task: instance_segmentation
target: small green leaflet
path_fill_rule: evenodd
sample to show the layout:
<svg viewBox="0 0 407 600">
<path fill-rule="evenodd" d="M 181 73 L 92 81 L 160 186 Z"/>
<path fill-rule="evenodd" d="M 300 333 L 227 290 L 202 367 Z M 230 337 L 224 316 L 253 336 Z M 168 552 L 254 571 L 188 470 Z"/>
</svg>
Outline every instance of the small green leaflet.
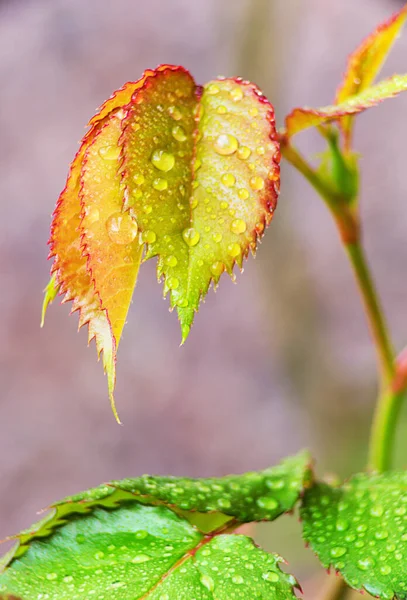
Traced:
<svg viewBox="0 0 407 600">
<path fill-rule="evenodd" d="M 301 509 L 301 517 L 303 521 L 304 538 L 316 553 L 325 569 L 332 567 L 341 573 L 347 583 L 354 589 L 365 590 L 374 596 L 389 600 L 395 598 L 402 600 L 407 599 L 407 472 L 390 472 L 382 475 L 358 474 L 342 486 L 337 488 L 321 483 L 314 486 L 306 491 Z"/>
<path fill-rule="evenodd" d="M 0 594 L 13 594 L 27 600 L 38 600 L 38 593 L 51 600 L 87 600 L 92 596 L 99 597 L 107 592 L 109 600 L 134 600 L 145 597 L 172 600 L 198 598 L 238 598 L 264 598 L 272 600 L 294 599 L 295 579 L 279 570 L 280 556 L 264 553 L 247 537 L 231 534 L 241 523 L 256 520 L 273 520 L 283 513 L 293 509 L 304 487 L 311 484 L 310 460 L 307 453 L 302 453 L 264 471 L 215 479 L 199 480 L 145 476 L 137 479 L 114 482 L 66 499 L 52 506 L 50 514 L 29 529 L 16 536 L 18 544 L 3 560 L 4 573 L 0 574 Z"/>
</svg>

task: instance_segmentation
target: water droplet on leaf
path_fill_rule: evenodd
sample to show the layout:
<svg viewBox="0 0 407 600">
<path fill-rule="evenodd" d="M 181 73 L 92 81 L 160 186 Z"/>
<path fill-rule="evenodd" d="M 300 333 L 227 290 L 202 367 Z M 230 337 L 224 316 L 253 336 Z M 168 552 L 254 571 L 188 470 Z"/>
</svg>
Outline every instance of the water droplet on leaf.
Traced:
<svg viewBox="0 0 407 600">
<path fill-rule="evenodd" d="M 173 168 L 175 163 L 175 159 L 174 155 L 163 150 L 155 150 L 151 157 L 151 161 L 154 166 L 158 169 L 165 172 L 169 171 Z"/>
<path fill-rule="evenodd" d="M 200 237 L 199 231 L 198 233 L 195 228 L 191 227 L 186 229 L 182 232 L 182 236 L 184 240 L 188 246 L 192 247 L 198 244 Z"/>
<path fill-rule="evenodd" d="M 121 213 L 120 211 L 111 215 L 106 222 L 106 228 L 111 241 L 117 244 L 124 245 L 129 244 L 137 237 L 138 227 L 136 220 L 132 218 L 128 212 Z"/>
<path fill-rule="evenodd" d="M 160 178 L 158 178 L 153 181 L 153 188 L 157 190 L 158 191 L 163 191 L 167 189 L 168 187 L 168 183 L 166 179 Z"/>
<path fill-rule="evenodd" d="M 247 227 L 245 222 L 241 219 L 236 219 L 232 221 L 230 228 L 232 232 L 236 234 L 240 234 L 245 232 Z"/>
<path fill-rule="evenodd" d="M 116 146 L 114 146 L 108 145 L 110 146 L 101 147 L 99 151 L 99 155 L 105 160 L 116 160 L 119 158 L 120 154 L 120 147 Z"/>
<path fill-rule="evenodd" d="M 237 151 L 238 146 L 238 142 L 236 138 L 229 134 L 220 134 L 213 144 L 217 153 L 221 155 L 230 155 Z"/>
</svg>

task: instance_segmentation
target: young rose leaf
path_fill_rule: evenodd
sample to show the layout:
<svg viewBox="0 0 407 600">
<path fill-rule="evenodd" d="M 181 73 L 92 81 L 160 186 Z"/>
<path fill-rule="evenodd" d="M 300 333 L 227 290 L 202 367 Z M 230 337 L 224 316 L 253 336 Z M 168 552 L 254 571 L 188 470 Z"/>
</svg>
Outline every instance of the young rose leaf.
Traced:
<svg viewBox="0 0 407 600">
<path fill-rule="evenodd" d="M 52 225 L 51 254 L 55 259 L 53 270 L 54 280 L 44 299 L 45 308 L 52 299 L 52 290 L 58 288 L 65 298 L 74 302 L 73 310 L 80 309 L 80 326 L 89 322 L 89 338 L 96 338 L 98 353 L 102 352 L 113 410 L 116 352 L 130 303 L 144 246 L 146 250 L 146 259 L 158 256 L 158 276 L 164 278 L 164 294 L 170 291 L 171 307 L 177 307 L 184 342 L 188 334 L 201 299 L 207 292 L 211 283 L 217 284 L 223 271 L 232 275 L 235 263 L 242 267 L 243 258 L 256 249 L 257 241 L 272 218 L 279 189 L 279 151 L 272 107 L 254 85 L 237 79 L 220 79 L 200 88 L 183 67 L 164 65 L 153 71 L 146 71 L 141 81 L 127 84 L 110 98 L 90 122 L 91 126 L 74 161 L 66 187 L 59 200 Z"/>
<path fill-rule="evenodd" d="M 388 20 L 380 25 L 372 34 L 368 36 L 356 50 L 350 55 L 343 81 L 337 92 L 336 103 L 341 104 L 349 98 L 361 92 L 372 84 L 379 72 L 402 28 L 407 18 L 407 5 Z M 351 132 L 353 119 L 350 117 L 343 117 L 341 121 L 341 126 L 348 144 L 350 143 Z"/>
<path fill-rule="evenodd" d="M 385 99 L 391 98 L 402 92 L 407 90 L 407 75 L 395 75 L 377 84 L 366 89 L 360 93 L 349 98 L 340 104 L 327 106 L 320 108 L 296 108 L 286 117 L 285 122 L 286 127 L 281 133 L 282 136 L 288 138 L 307 128 L 319 126 L 329 122 L 337 120 L 346 115 L 355 115 L 375 106 Z"/>
<path fill-rule="evenodd" d="M 258 238 L 270 221 L 276 204 L 279 180 L 279 149 L 275 137 L 273 109 L 254 85 L 233 79 L 224 79 L 211 82 L 202 88 L 197 88 L 189 73 L 181 69 L 177 72 L 161 71 L 138 94 L 125 119 L 122 140 L 123 174 L 127 189 L 126 205 L 137 220 L 148 248 L 146 259 L 158 255 L 158 276 L 164 278 L 164 294 L 170 290 L 171 306 L 176 306 L 182 330 L 182 337 L 185 341 L 202 297 L 206 295 L 211 283 L 217 284 L 224 269 L 231 275 L 236 262 L 241 266 L 250 249 L 255 250 Z"/>
<path fill-rule="evenodd" d="M 407 559 L 407 472 L 390 472 L 382 475 L 358 474 L 342 486 L 334 488 L 322 483 L 314 486 L 306 491 L 301 509 L 304 537 L 316 553 L 325 568 L 331 567 L 340 572 L 350 587 L 359 590 L 365 590 L 374 596 L 389 600 L 395 598 L 402 600 L 407 599 L 407 576 L 405 567 Z"/>
<path fill-rule="evenodd" d="M 211 599 L 215 593 L 217 598 L 237 597 L 283 599 L 295 598 L 292 587 L 297 585 L 294 578 L 281 572 L 278 566 L 280 557 L 262 552 L 247 537 L 221 534 L 233 531 L 242 523 L 254 520 L 273 520 L 283 513 L 293 509 L 303 489 L 311 480 L 310 459 L 307 453 L 302 453 L 262 472 L 230 476 L 218 479 L 202 479 L 198 480 L 145 476 L 137 479 L 114 482 L 66 499 L 52 506 L 50 515 L 17 536 L 18 544 L 2 561 L 3 572 L 0 576 L 0 593 L 20 595 L 26 600 L 37 599 L 40 592 L 52 600 L 68 598 L 86 599 L 97 592 L 109 592 L 109 599 L 130 598 L 152 597 L 173 599 L 197 597 Z"/>
</svg>

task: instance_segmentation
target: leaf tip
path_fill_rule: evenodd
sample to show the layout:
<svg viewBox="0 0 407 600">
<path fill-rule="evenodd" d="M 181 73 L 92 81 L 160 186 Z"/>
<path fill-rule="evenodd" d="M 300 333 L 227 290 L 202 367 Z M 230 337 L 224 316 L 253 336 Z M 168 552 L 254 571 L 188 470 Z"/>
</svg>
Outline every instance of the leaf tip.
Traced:
<svg viewBox="0 0 407 600">
<path fill-rule="evenodd" d="M 45 294 L 43 301 L 41 313 L 41 318 L 40 327 L 43 328 L 45 320 L 46 310 L 47 312 L 48 305 L 52 303 L 58 293 L 60 286 L 56 282 L 55 275 L 53 275 L 49 282 L 44 290 Z"/>
</svg>

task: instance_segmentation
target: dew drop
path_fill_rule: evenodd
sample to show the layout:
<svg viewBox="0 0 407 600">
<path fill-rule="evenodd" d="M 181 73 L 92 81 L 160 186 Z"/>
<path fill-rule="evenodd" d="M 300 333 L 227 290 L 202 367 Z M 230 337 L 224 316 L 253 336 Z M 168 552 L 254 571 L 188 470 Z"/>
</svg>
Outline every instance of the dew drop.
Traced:
<svg viewBox="0 0 407 600">
<path fill-rule="evenodd" d="M 238 194 L 239 198 L 244 200 L 248 198 L 249 197 L 249 193 L 247 189 L 243 188 L 242 188 L 238 190 Z"/>
<path fill-rule="evenodd" d="M 369 570 L 373 567 L 374 563 L 373 559 L 369 558 L 364 558 L 366 559 L 361 559 L 357 561 L 357 567 L 361 570 L 365 571 Z"/>
<path fill-rule="evenodd" d="M 260 156 L 264 155 L 265 153 L 265 148 L 262 146 L 260 146 L 256 148 L 256 153 Z"/>
<path fill-rule="evenodd" d="M 231 257 L 236 257 L 240 254 L 241 250 L 240 245 L 237 243 L 231 243 L 233 244 L 229 244 L 227 249 L 228 253 Z"/>
<path fill-rule="evenodd" d="M 262 574 L 262 578 L 267 581 L 274 583 L 276 583 L 279 581 L 279 577 L 278 574 L 272 571 L 268 571 L 268 572 Z"/>
<path fill-rule="evenodd" d="M 238 148 L 238 143 L 237 139 L 233 136 L 229 134 L 222 134 L 217 137 L 214 143 L 214 147 L 216 152 L 221 155 L 230 155 L 234 153 Z"/>
<path fill-rule="evenodd" d="M 111 215 L 106 222 L 106 227 L 110 240 L 117 244 L 124 245 L 129 244 L 137 237 L 138 227 L 136 220 L 131 217 L 127 212 L 124 213 L 118 212 Z"/>
<path fill-rule="evenodd" d="M 349 529 L 350 523 L 345 519 L 338 519 L 336 525 L 337 532 L 338 531 L 345 531 Z"/>
<path fill-rule="evenodd" d="M 178 288 L 179 286 L 179 280 L 175 277 L 170 277 L 169 279 L 168 277 L 167 284 L 169 289 L 174 290 Z"/>
<path fill-rule="evenodd" d="M 142 241 L 150 244 L 154 243 L 156 241 L 157 237 L 154 231 L 150 230 L 146 230 L 142 235 Z"/>
<path fill-rule="evenodd" d="M 375 517 L 380 517 L 383 515 L 384 511 L 383 507 L 380 505 L 376 505 L 378 506 L 373 506 L 370 511 L 370 514 Z"/>
<path fill-rule="evenodd" d="M 88 210 L 86 215 L 89 223 L 90 224 L 97 223 L 95 222 L 99 221 L 100 215 L 98 208 L 94 207 L 93 207 Z"/>
<path fill-rule="evenodd" d="M 184 128 L 179 125 L 175 125 L 172 129 L 172 134 L 175 139 L 180 142 L 182 142 L 186 141 L 187 137 Z"/>
<path fill-rule="evenodd" d="M 168 109 L 169 115 L 176 121 L 178 121 L 182 119 L 182 115 L 179 109 L 175 106 L 170 106 Z"/>
<path fill-rule="evenodd" d="M 57 573 L 56 573 L 52 572 L 54 573 L 49 573 L 46 575 L 46 579 L 51 581 L 57 579 Z"/>
<path fill-rule="evenodd" d="M 63 582 L 66 583 L 71 583 L 73 581 L 73 577 L 69 575 L 70 576 L 66 576 L 63 578 Z"/>
<path fill-rule="evenodd" d="M 232 576 L 232 582 L 236 584 L 243 584 L 244 582 L 244 578 L 240 575 L 236 575 Z"/>
<path fill-rule="evenodd" d="M 338 547 L 340 546 L 336 547 L 333 547 L 330 552 L 331 556 L 334 558 L 338 558 L 346 554 L 347 553 L 347 549 L 343 547 Z"/>
<path fill-rule="evenodd" d="M 219 93 L 220 89 L 219 88 L 216 84 L 210 84 L 207 88 L 206 92 L 212 95 L 215 95 Z"/>
<path fill-rule="evenodd" d="M 217 503 L 220 508 L 227 509 L 231 507 L 231 503 L 229 499 L 225 498 L 220 498 Z"/>
<path fill-rule="evenodd" d="M 221 180 L 222 184 L 223 184 L 228 187 L 232 187 L 235 185 L 236 181 L 236 179 L 234 175 L 230 173 L 226 173 L 222 175 Z"/>
<path fill-rule="evenodd" d="M 116 146 L 112 146 L 110 145 L 108 146 L 102 147 L 99 151 L 99 155 L 105 160 L 113 161 L 118 159 L 120 155 L 120 147 Z"/>
<path fill-rule="evenodd" d="M 169 255 L 166 259 L 166 261 L 167 265 L 171 267 L 175 267 L 177 265 L 177 261 L 178 262 L 176 257 L 172 255 Z"/>
<path fill-rule="evenodd" d="M 156 178 L 153 182 L 152 187 L 158 191 L 163 191 L 167 189 L 168 187 L 168 183 L 166 179 L 160 178 Z"/>
<path fill-rule="evenodd" d="M 175 159 L 174 155 L 163 150 L 155 150 L 151 157 L 151 161 L 154 166 L 159 170 L 166 172 L 170 171 L 174 167 Z"/>
<path fill-rule="evenodd" d="M 138 539 L 146 539 L 144 538 L 148 537 L 148 532 L 144 530 L 139 530 L 138 532 L 137 530 L 136 537 Z"/>
<path fill-rule="evenodd" d="M 197 245 L 200 239 L 200 235 L 199 232 L 197 232 L 195 228 L 191 227 L 186 229 L 182 232 L 182 236 L 186 244 L 191 247 Z"/>
<path fill-rule="evenodd" d="M 177 302 L 177 306 L 184 308 L 188 306 L 188 301 L 185 297 L 184 299 L 179 299 Z"/>
<path fill-rule="evenodd" d="M 264 181 L 261 177 L 255 176 L 250 179 L 250 185 L 253 190 L 258 191 L 264 188 Z"/>
<path fill-rule="evenodd" d="M 228 202 L 224 201 L 221 201 L 220 203 L 220 207 L 222 210 L 226 210 L 227 209 L 229 205 L 228 206 Z"/>
<path fill-rule="evenodd" d="M 150 214 L 152 211 L 153 210 L 151 205 L 145 205 L 143 206 L 143 210 L 146 214 Z"/>
<path fill-rule="evenodd" d="M 134 557 L 131 562 L 137 564 L 146 562 L 150 560 L 151 558 L 151 557 L 145 554 L 139 554 Z"/>
<path fill-rule="evenodd" d="M 212 236 L 215 243 L 220 243 L 222 239 L 222 237 L 223 237 L 221 233 L 216 233 Z"/>
<path fill-rule="evenodd" d="M 198 205 L 198 199 L 196 197 L 192 197 L 190 201 L 190 206 L 192 210 L 196 208 Z"/>
<path fill-rule="evenodd" d="M 389 575 L 391 572 L 391 567 L 387 565 L 383 565 L 380 569 L 380 573 L 383 575 Z"/>
<path fill-rule="evenodd" d="M 232 221 L 230 228 L 232 232 L 233 233 L 237 234 L 241 234 L 245 232 L 247 227 L 245 222 L 241 219 L 236 219 Z"/>
<path fill-rule="evenodd" d="M 259 507 L 264 509 L 273 511 L 273 510 L 277 509 L 279 505 L 277 501 L 272 497 L 267 496 L 263 496 L 259 498 L 258 498 L 256 502 Z M 239 253 L 240 251 L 240 246 L 236 245 L 239 247 Z"/>
<path fill-rule="evenodd" d="M 237 151 L 237 155 L 240 159 L 245 160 L 251 155 L 251 149 L 246 146 L 240 146 Z"/>
<path fill-rule="evenodd" d="M 375 532 L 375 538 L 378 540 L 383 540 L 388 538 L 388 532 L 385 530 L 379 530 Z"/>
<path fill-rule="evenodd" d="M 214 582 L 212 578 L 210 576 L 206 575 L 202 575 L 200 579 L 201 583 L 211 592 L 213 591 L 214 587 Z"/>
<path fill-rule="evenodd" d="M 233 100 L 234 101 L 236 102 L 241 100 L 243 97 L 243 93 L 241 89 L 237 87 L 232 90 L 231 89 L 230 95 Z"/>
<path fill-rule="evenodd" d="M 142 185 L 144 183 L 145 179 L 145 177 L 141 174 L 135 174 L 133 178 L 136 184 L 138 185 Z"/>
<path fill-rule="evenodd" d="M 255 117 L 253 116 L 257 116 L 259 112 L 257 108 L 255 107 L 253 107 L 249 109 L 249 115 Z"/>
<path fill-rule="evenodd" d="M 210 268 L 212 274 L 216 277 L 218 277 L 223 273 L 224 269 L 225 268 L 223 263 L 219 261 L 217 261 L 213 263 Z"/>
<path fill-rule="evenodd" d="M 226 114 L 227 110 L 225 106 L 223 105 L 219 105 L 217 108 L 217 113 L 220 114 Z"/>
</svg>

